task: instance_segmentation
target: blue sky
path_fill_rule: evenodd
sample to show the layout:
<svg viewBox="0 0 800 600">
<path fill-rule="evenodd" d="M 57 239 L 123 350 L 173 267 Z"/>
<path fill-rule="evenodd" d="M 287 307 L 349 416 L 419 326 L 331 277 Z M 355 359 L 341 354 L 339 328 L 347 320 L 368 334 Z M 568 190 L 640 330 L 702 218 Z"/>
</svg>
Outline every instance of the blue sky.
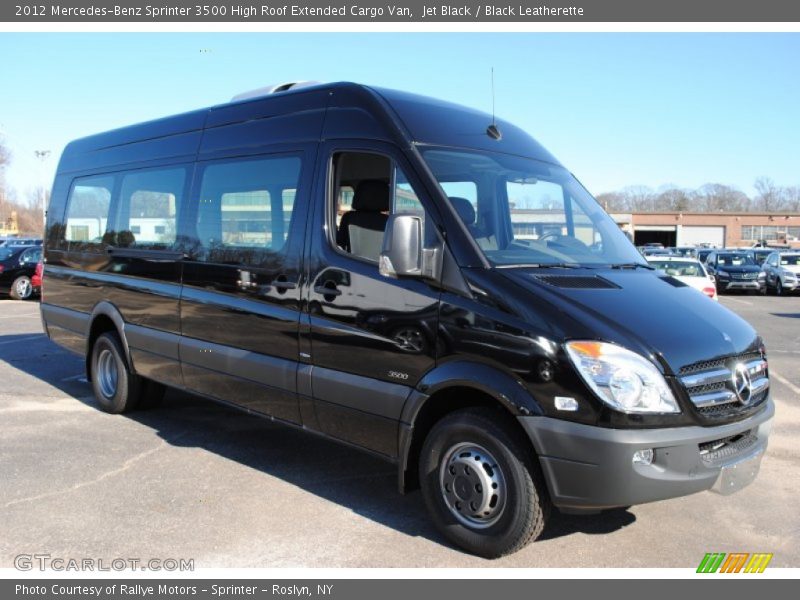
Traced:
<svg viewBox="0 0 800 600">
<path fill-rule="evenodd" d="M 370 34 L 272 33 L 112 34 L 0 33 L 0 55 L 3 59 L 0 99 L 0 133 L 15 156 L 6 178 L 21 196 L 40 181 L 50 184 L 60 151 L 69 140 L 123 125 L 228 101 L 234 94 L 271 83 L 301 79 L 325 81 L 350 80 L 429 95 L 490 111 L 491 107 L 490 68 L 495 68 L 496 114 L 523 127 L 555 154 L 595 194 L 631 185 L 696 187 L 708 182 L 731 184 L 752 195 L 754 178 L 767 175 L 781 185 L 800 185 L 800 34 L 761 33 L 638 34 L 606 33 L 390 33 Z M 48 149 L 54 155 L 39 166 L 33 151 Z"/>
</svg>

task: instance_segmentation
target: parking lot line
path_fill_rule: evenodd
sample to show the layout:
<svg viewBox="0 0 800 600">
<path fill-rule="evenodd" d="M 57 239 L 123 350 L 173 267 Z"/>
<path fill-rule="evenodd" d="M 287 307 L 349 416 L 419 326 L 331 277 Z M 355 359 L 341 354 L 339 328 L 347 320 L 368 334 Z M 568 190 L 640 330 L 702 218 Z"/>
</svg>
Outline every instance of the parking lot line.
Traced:
<svg viewBox="0 0 800 600">
<path fill-rule="evenodd" d="M 17 344 L 24 341 L 39 338 L 44 338 L 44 334 L 39 334 L 31 335 L 18 338 L 12 340 L 0 341 L 0 345 L 13 344 Z"/>
<path fill-rule="evenodd" d="M 728 300 L 732 302 L 739 303 L 750 306 L 752 306 L 752 302 L 750 302 L 736 298 L 726 297 L 726 300 Z"/>
<path fill-rule="evenodd" d="M 800 396 L 800 388 L 799 388 L 788 380 L 773 370 L 770 370 L 770 375 L 787 387 L 796 394 Z"/>
</svg>

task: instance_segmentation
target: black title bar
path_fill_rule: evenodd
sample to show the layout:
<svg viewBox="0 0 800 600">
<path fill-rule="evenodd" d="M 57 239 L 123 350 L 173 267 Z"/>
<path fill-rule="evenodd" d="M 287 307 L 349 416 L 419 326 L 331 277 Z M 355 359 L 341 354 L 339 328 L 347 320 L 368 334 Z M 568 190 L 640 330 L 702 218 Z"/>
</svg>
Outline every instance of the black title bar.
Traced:
<svg viewBox="0 0 800 600">
<path fill-rule="evenodd" d="M 800 22 L 800 2 L 783 0 L 548 0 L 539 2 L 535 0 L 439 2 L 431 0 L 400 0 L 392 1 L 360 0 L 279 0 L 275 2 L 199 0 L 42 0 L 27 2 L 13 0 L 0 6 L 0 21 L 13 22 L 221 22 L 515 22 L 519 23 L 556 22 Z"/>
</svg>

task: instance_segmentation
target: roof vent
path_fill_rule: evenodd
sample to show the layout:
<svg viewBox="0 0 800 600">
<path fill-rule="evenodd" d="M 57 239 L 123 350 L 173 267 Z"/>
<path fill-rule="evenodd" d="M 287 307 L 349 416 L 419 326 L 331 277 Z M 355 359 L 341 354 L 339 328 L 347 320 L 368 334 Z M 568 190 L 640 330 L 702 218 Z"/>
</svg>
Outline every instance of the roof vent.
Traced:
<svg viewBox="0 0 800 600">
<path fill-rule="evenodd" d="M 321 82 L 315 81 L 300 81 L 296 82 L 287 82 L 268 86 L 248 91 L 236 95 L 230 100 L 233 102 L 257 98 L 278 93 L 319 84 Z"/>
</svg>

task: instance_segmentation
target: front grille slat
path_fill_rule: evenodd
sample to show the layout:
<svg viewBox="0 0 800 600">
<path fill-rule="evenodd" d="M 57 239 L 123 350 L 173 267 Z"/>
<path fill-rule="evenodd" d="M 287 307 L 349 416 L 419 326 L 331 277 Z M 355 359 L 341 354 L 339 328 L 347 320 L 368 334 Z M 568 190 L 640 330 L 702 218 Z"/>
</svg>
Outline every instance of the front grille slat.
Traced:
<svg viewBox="0 0 800 600">
<path fill-rule="evenodd" d="M 766 375 L 767 364 L 761 353 L 750 353 L 703 361 L 685 366 L 679 370 L 679 379 L 699 414 L 704 417 L 716 420 L 735 416 L 749 411 L 766 400 L 768 395 L 769 381 Z M 746 394 L 742 394 L 746 401 L 742 401 L 734 388 L 734 378 L 736 367 L 741 364 L 745 365 L 751 382 L 748 399 Z"/>
</svg>

